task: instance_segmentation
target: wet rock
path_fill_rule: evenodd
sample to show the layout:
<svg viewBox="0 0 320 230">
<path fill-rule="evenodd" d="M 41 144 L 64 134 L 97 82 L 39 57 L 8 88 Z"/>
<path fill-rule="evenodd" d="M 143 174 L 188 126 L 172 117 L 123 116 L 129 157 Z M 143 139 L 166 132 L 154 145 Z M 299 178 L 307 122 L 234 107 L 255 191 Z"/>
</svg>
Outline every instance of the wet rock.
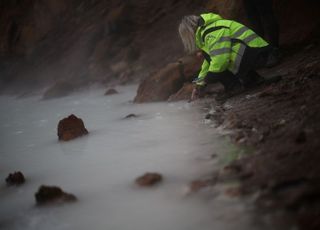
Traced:
<svg viewBox="0 0 320 230">
<path fill-rule="evenodd" d="M 51 87 L 44 93 L 43 98 L 44 99 L 50 99 L 62 97 L 70 95 L 75 89 L 75 88 L 71 83 L 65 82 L 59 82 L 57 83 Z"/>
<path fill-rule="evenodd" d="M 131 113 L 133 114 L 129 114 L 122 119 L 126 119 L 137 118 L 138 116 L 138 115 Z"/>
<path fill-rule="evenodd" d="M 158 173 L 145 173 L 145 174 L 137 178 L 135 182 L 140 186 L 143 187 L 150 187 L 155 185 L 161 182 L 163 179 L 162 175 Z"/>
<path fill-rule="evenodd" d="M 234 198 L 238 197 L 242 195 L 242 192 L 240 187 L 230 187 L 232 188 L 227 188 L 224 193 L 228 196 Z"/>
<path fill-rule="evenodd" d="M 54 186 L 50 186 L 42 185 L 39 189 L 35 195 L 35 197 L 37 205 L 57 204 L 62 203 L 69 202 L 73 202 L 77 201 L 77 199 L 75 195 L 64 192 L 60 187 Z"/>
<path fill-rule="evenodd" d="M 173 95 L 172 94 L 168 100 L 169 102 L 185 100 L 189 100 L 191 97 L 192 92 L 193 88 L 193 84 L 191 83 L 185 83 L 181 89 L 178 92 Z"/>
<path fill-rule="evenodd" d="M 25 183 L 25 178 L 23 174 L 21 173 L 23 172 L 18 171 L 17 172 L 11 173 L 10 173 L 6 179 L 7 186 L 8 185 L 20 185 L 24 183 Z"/>
<path fill-rule="evenodd" d="M 213 114 L 208 113 L 208 114 L 205 115 L 205 119 L 207 120 L 211 120 L 213 118 Z"/>
<path fill-rule="evenodd" d="M 118 94 L 118 91 L 112 88 L 110 89 L 108 89 L 105 93 L 104 95 L 108 96 L 111 95 Z"/>
<path fill-rule="evenodd" d="M 84 135 L 88 134 L 88 132 L 84 125 L 83 121 L 79 118 L 72 114 L 68 117 L 61 120 L 58 125 L 58 137 L 60 141 L 68 141 Z"/>
<path fill-rule="evenodd" d="M 214 183 L 214 181 L 212 180 L 195 180 L 190 183 L 189 188 L 190 193 L 195 193 L 200 191 L 201 190 L 213 185 Z"/>
<path fill-rule="evenodd" d="M 147 102 L 164 101 L 168 100 L 170 96 L 176 94 L 183 86 L 184 82 L 191 82 L 201 65 L 202 60 L 193 56 L 189 56 L 182 59 L 177 62 L 171 63 L 161 69 L 153 75 L 145 79 L 140 85 L 136 96 L 133 102 L 140 103 Z M 190 86 L 187 87 L 190 88 Z"/>
</svg>

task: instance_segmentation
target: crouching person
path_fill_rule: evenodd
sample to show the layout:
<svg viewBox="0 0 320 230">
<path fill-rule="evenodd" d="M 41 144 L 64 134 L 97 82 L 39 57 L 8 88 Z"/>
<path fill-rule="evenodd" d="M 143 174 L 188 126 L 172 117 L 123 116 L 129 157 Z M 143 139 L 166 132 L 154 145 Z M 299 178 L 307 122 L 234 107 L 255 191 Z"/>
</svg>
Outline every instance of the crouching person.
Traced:
<svg viewBox="0 0 320 230">
<path fill-rule="evenodd" d="M 255 70 L 262 67 L 266 64 L 271 49 L 270 45 L 262 38 L 258 36 L 255 32 L 243 25 L 235 21 L 223 19 L 221 16 L 211 13 L 207 13 L 199 16 L 191 15 L 183 18 L 179 26 L 179 33 L 185 48 L 187 52 L 192 53 L 201 50 L 204 57 L 204 61 L 202 65 L 201 70 L 198 76 L 194 81 L 195 85 L 192 95 L 191 100 L 195 100 L 198 96 L 200 91 L 204 89 L 206 85 L 215 82 L 220 82 L 224 87 L 226 92 L 230 93 L 238 91 L 244 88 L 253 87 L 264 80 Z"/>
</svg>

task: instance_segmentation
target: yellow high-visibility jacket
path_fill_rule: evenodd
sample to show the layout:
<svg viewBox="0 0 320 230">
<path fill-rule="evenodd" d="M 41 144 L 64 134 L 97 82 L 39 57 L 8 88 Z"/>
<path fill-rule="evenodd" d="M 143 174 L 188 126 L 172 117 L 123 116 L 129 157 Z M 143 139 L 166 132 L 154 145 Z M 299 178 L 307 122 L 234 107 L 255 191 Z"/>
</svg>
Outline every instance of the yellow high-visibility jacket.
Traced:
<svg viewBox="0 0 320 230">
<path fill-rule="evenodd" d="M 205 85 L 204 80 L 208 72 L 216 73 L 220 73 L 227 70 L 231 71 L 234 75 L 238 73 L 242 58 L 246 47 L 259 48 L 265 47 L 269 45 L 264 39 L 259 36 L 253 31 L 245 26 L 235 21 L 223 19 L 220 15 L 210 13 L 200 15 L 201 18 L 196 33 L 196 46 L 204 52 L 205 59 L 203 63 L 198 77 L 195 81 L 197 85 Z"/>
</svg>

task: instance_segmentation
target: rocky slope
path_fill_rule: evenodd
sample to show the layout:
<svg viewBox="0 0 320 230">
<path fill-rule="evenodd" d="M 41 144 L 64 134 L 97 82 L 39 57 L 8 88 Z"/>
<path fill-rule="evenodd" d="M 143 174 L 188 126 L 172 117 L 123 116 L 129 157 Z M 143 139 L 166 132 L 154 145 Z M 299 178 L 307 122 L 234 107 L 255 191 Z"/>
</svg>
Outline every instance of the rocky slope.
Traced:
<svg viewBox="0 0 320 230">
<path fill-rule="evenodd" d="M 45 1 L 41 0 L 9 1 L 0 2 L 0 39 L 1 81 L 2 85 L 9 83 L 18 84 L 29 87 L 40 86 L 47 82 L 54 82 L 62 80 L 75 82 L 79 85 L 97 81 L 106 82 L 119 78 L 124 82 L 158 67 L 162 64 L 173 60 L 182 55 L 182 46 L 177 44 L 178 36 L 176 31 L 177 21 L 185 13 L 193 11 L 196 1 L 191 0 L 184 2 L 172 1 L 168 0 L 157 2 L 147 0 L 133 1 L 102 1 L 98 0 L 84 1 Z"/>
<path fill-rule="evenodd" d="M 116 80 L 121 83 L 150 76 L 155 71 L 184 55 L 177 31 L 177 26 L 181 17 L 186 14 L 203 12 L 205 9 L 219 12 L 226 17 L 238 19 L 246 23 L 244 11 L 240 1 L 233 0 L 219 1 L 215 0 L 205 1 L 197 1 L 193 0 L 179 1 L 170 0 L 158 1 L 145 0 L 131 1 L 74 0 L 70 1 L 56 0 L 2 0 L 0 6 L 0 89 L 4 89 L 8 84 L 15 85 L 20 85 L 22 89 L 42 86 L 46 83 L 55 83 L 59 81 L 68 81 L 80 87 L 90 82 L 109 82 Z M 317 15 L 319 4 L 316 0 L 304 1 L 300 0 L 275 1 L 276 11 L 280 21 L 282 36 L 282 44 L 289 45 L 308 41 L 319 32 L 319 19 Z"/>
</svg>

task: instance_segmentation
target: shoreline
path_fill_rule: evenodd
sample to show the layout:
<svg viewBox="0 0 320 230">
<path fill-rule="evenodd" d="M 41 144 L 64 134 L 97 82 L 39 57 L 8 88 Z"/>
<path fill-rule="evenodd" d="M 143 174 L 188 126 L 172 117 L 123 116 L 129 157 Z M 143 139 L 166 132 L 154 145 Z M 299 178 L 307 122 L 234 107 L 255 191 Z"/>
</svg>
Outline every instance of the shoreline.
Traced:
<svg viewBox="0 0 320 230">
<path fill-rule="evenodd" d="M 318 219 L 320 213 L 320 171 L 318 164 L 320 157 L 318 153 L 320 145 L 318 138 L 320 134 L 320 49 L 319 45 L 312 45 L 291 56 L 287 55 L 281 64 L 275 68 L 261 71 L 263 76 L 269 76 L 278 74 L 282 76 L 282 81 L 268 86 L 261 86 L 230 98 L 224 102 L 211 102 L 215 108 L 214 113 L 207 116 L 216 122 L 217 127 L 230 131 L 229 137 L 236 146 L 243 147 L 250 149 L 249 154 L 241 155 L 224 169 L 238 177 L 241 183 L 240 195 L 258 194 L 255 203 L 259 209 L 269 212 L 283 212 L 282 217 L 273 219 L 276 225 L 293 224 L 301 229 L 320 229 L 320 223 Z"/>
</svg>

